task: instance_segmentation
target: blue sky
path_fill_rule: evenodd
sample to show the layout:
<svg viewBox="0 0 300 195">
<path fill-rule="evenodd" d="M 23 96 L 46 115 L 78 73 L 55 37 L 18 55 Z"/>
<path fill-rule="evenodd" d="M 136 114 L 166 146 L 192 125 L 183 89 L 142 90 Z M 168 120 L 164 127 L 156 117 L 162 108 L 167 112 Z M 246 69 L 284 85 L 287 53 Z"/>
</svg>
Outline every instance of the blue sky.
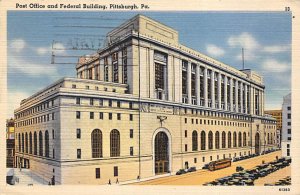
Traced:
<svg viewBox="0 0 300 195">
<path fill-rule="evenodd" d="M 203 53 L 238 69 L 242 69 L 241 48 L 245 49 L 245 68 L 249 68 L 264 76 L 265 92 L 265 103 L 266 109 L 280 109 L 282 102 L 282 97 L 290 92 L 291 88 L 291 14 L 287 12 L 251 12 L 245 13 L 239 12 L 144 12 L 142 13 L 175 29 L 179 32 L 180 43 Z M 7 117 L 12 117 L 14 109 L 18 107 L 20 101 L 62 77 L 76 77 L 75 64 L 77 60 L 76 56 L 92 53 L 96 50 L 67 50 L 73 47 L 86 47 L 86 43 L 90 47 L 97 49 L 103 45 L 104 37 L 107 32 L 140 12 L 47 12 L 9 11 L 7 16 L 8 26 L 8 94 L 9 104 Z M 52 52 L 56 55 L 55 60 L 58 64 L 51 64 L 51 56 Z M 66 58 L 61 56 L 75 56 Z M 54 40 L 54 49 L 51 47 Z M 61 62 L 68 64 L 60 64 Z"/>
</svg>

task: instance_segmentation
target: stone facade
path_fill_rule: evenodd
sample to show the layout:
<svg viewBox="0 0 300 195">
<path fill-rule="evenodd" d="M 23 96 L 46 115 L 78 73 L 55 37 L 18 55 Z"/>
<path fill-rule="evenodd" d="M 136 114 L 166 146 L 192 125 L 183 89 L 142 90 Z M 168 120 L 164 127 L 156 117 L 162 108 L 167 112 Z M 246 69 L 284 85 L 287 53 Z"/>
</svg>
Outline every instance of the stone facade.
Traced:
<svg viewBox="0 0 300 195">
<path fill-rule="evenodd" d="M 262 77 L 249 69 L 240 71 L 184 46 L 178 42 L 178 32 L 173 29 L 142 15 L 137 15 L 109 33 L 107 37 L 107 46 L 101 49 L 95 54 L 81 57 L 76 67 L 78 78 L 64 78 L 51 85 L 21 102 L 21 107 L 15 111 L 16 123 L 16 166 L 28 167 L 47 180 L 57 184 L 103 184 L 133 180 L 164 174 L 174 174 L 179 169 L 194 166 L 198 169 L 211 161 L 224 158 L 230 158 L 257 153 L 276 147 L 276 124 L 275 119 L 264 115 L 264 87 Z"/>
</svg>

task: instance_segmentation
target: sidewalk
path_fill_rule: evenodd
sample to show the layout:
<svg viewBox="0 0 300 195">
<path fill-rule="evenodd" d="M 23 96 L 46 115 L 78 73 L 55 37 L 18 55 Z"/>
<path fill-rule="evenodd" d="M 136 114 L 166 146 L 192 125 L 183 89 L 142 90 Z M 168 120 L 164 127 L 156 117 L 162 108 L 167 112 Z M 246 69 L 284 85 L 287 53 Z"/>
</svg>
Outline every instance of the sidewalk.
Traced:
<svg viewBox="0 0 300 195">
<path fill-rule="evenodd" d="M 29 186 L 34 185 L 47 185 L 48 183 L 42 178 L 38 176 L 31 172 L 31 170 L 27 169 L 21 169 L 15 168 L 14 170 L 15 184 L 16 185 L 25 185 Z"/>
</svg>

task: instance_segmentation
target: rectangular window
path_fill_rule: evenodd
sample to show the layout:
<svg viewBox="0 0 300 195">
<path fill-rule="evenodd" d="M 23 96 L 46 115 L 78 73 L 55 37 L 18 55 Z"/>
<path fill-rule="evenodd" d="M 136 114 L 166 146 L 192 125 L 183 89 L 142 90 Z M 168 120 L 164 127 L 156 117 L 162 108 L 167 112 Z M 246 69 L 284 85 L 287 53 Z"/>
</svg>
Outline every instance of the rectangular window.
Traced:
<svg viewBox="0 0 300 195">
<path fill-rule="evenodd" d="M 103 119 L 103 112 L 100 112 L 99 115 L 99 119 Z"/>
<path fill-rule="evenodd" d="M 194 163 L 197 163 L 197 158 L 194 158 Z"/>
<path fill-rule="evenodd" d="M 210 156 L 210 161 L 212 161 L 212 156 Z"/>
<path fill-rule="evenodd" d="M 133 129 L 130 129 L 130 138 L 133 138 Z"/>
<path fill-rule="evenodd" d="M 90 119 L 94 119 L 94 112 L 90 112 Z"/>
<path fill-rule="evenodd" d="M 52 130 L 52 139 L 56 138 L 55 137 L 55 133 L 53 128 Z"/>
<path fill-rule="evenodd" d="M 92 98 L 90 98 L 90 105 L 94 105 L 94 99 Z"/>
<path fill-rule="evenodd" d="M 118 166 L 114 166 L 114 177 L 118 176 Z"/>
<path fill-rule="evenodd" d="M 109 120 L 112 120 L 112 113 L 109 113 Z"/>
<path fill-rule="evenodd" d="M 99 179 L 100 177 L 100 168 L 96 168 L 95 171 L 96 175 L 96 179 Z"/>
<path fill-rule="evenodd" d="M 112 100 L 109 100 L 109 107 L 112 107 Z"/>
<path fill-rule="evenodd" d="M 133 114 L 130 114 L 130 121 L 133 121 Z"/>
<path fill-rule="evenodd" d="M 287 156 L 290 156 L 290 149 L 287 149 Z"/>
<path fill-rule="evenodd" d="M 188 149 L 188 145 L 186 144 L 185 144 L 185 149 L 186 153 Z"/>
<path fill-rule="evenodd" d="M 164 65 L 157 63 L 155 63 L 155 89 L 159 89 L 164 90 L 164 80 L 165 82 L 164 75 Z"/>
<path fill-rule="evenodd" d="M 130 147 L 130 156 L 133 156 L 133 147 Z"/>
<path fill-rule="evenodd" d="M 187 137 L 187 130 L 185 130 L 185 137 Z"/>
<path fill-rule="evenodd" d="M 291 113 L 288 113 L 287 115 L 287 119 L 291 119 Z"/>
<path fill-rule="evenodd" d="M 202 157 L 202 162 L 205 162 L 205 157 Z"/>
<path fill-rule="evenodd" d="M 82 129 L 78 128 L 76 130 L 76 138 L 79 139 L 81 138 L 81 130 Z"/>
<path fill-rule="evenodd" d="M 291 110 L 291 107 L 289 106 L 288 105 L 287 110 Z"/>
<path fill-rule="evenodd" d="M 290 126 L 291 126 L 291 122 L 287 122 L 287 125 Z"/>
<path fill-rule="evenodd" d="M 185 118 L 185 123 L 187 123 L 187 118 Z"/>
<path fill-rule="evenodd" d="M 121 114 L 119 113 L 117 113 L 117 120 L 121 120 Z"/>
<path fill-rule="evenodd" d="M 77 159 L 81 159 L 81 149 L 77 149 Z"/>
<path fill-rule="evenodd" d="M 129 102 L 129 109 L 132 109 L 133 107 L 133 106 L 132 102 Z"/>
<path fill-rule="evenodd" d="M 76 111 L 76 119 L 80 119 L 81 115 L 80 117 L 80 111 Z"/>
<path fill-rule="evenodd" d="M 55 149 L 53 149 L 53 154 L 52 152 L 53 156 L 53 160 L 55 157 Z"/>
<path fill-rule="evenodd" d="M 55 120 L 55 117 L 53 112 L 52 115 L 52 120 Z"/>
<path fill-rule="evenodd" d="M 290 144 L 287 144 L 287 148 L 290 148 Z"/>
<path fill-rule="evenodd" d="M 288 141 L 291 141 L 291 137 L 288 137 Z"/>
<path fill-rule="evenodd" d="M 76 85 L 74 84 L 73 83 L 72 88 L 76 88 Z"/>
<path fill-rule="evenodd" d="M 117 101 L 117 107 L 120 108 L 121 106 L 120 101 Z"/>
<path fill-rule="evenodd" d="M 288 129 L 288 134 L 291 134 L 291 129 Z"/>
</svg>

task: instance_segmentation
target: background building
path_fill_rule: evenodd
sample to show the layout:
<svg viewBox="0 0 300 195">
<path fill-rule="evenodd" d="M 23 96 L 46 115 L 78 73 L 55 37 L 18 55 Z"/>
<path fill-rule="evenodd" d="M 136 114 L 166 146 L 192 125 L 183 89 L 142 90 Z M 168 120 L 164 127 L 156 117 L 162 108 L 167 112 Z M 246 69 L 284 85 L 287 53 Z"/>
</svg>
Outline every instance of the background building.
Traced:
<svg viewBox="0 0 300 195">
<path fill-rule="evenodd" d="M 276 138 L 278 146 L 278 147 L 282 147 L 279 145 L 281 145 L 282 129 L 282 110 L 267 110 L 266 109 L 265 114 L 269 114 L 270 115 L 274 118 L 276 119 L 277 134 L 276 134 L 277 136 L 277 140 Z"/>
<path fill-rule="evenodd" d="M 6 124 L 6 167 L 13 168 L 14 166 L 15 147 L 15 132 L 14 119 L 7 119 Z"/>
<path fill-rule="evenodd" d="M 178 31 L 142 15 L 137 15 L 107 34 L 107 45 L 94 54 L 81 57 L 76 68 L 78 78 L 63 78 L 21 102 L 20 108 L 15 110 L 16 126 L 16 165 L 28 168 L 46 180 L 58 184 L 104 184 L 110 182 L 124 181 L 155 176 L 162 174 L 173 174 L 179 169 L 194 166 L 200 168 L 211 161 L 224 158 L 230 158 L 262 152 L 276 147 L 276 119 L 264 115 L 264 86 L 262 77 L 249 69 L 240 71 L 180 44 Z"/>
<path fill-rule="evenodd" d="M 292 111 L 291 104 L 291 93 L 290 93 L 283 98 L 282 111 L 282 140 L 281 144 L 282 150 L 282 156 L 291 156 L 290 152 L 291 144 L 291 109 Z"/>
</svg>

